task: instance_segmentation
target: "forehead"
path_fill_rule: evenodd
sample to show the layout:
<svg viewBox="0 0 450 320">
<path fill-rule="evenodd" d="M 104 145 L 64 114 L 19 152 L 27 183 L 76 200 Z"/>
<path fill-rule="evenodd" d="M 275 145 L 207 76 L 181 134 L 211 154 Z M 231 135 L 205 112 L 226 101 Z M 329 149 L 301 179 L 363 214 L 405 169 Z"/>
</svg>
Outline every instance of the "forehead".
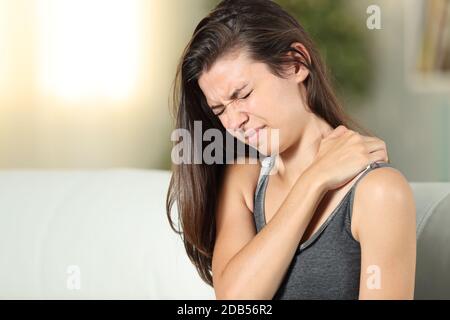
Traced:
<svg viewBox="0 0 450 320">
<path fill-rule="evenodd" d="M 198 81 L 200 87 L 207 99 L 209 103 L 215 103 L 220 102 L 220 99 L 228 99 L 233 90 L 238 89 L 251 80 L 252 74 L 256 63 L 249 58 L 244 52 L 241 51 L 223 56 L 216 61 L 209 70 L 202 73 Z"/>
</svg>

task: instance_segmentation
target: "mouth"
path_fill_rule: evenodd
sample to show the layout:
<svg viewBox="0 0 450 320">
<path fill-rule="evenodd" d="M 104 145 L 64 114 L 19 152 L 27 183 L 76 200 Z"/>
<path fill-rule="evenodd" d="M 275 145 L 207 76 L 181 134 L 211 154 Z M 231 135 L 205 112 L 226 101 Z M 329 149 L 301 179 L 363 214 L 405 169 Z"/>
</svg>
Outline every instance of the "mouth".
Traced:
<svg viewBox="0 0 450 320">
<path fill-rule="evenodd" d="M 245 137 L 248 142 L 252 144 L 254 143 L 259 136 L 260 131 L 266 128 L 266 126 L 262 126 L 254 129 L 250 129 L 246 132 Z"/>
</svg>

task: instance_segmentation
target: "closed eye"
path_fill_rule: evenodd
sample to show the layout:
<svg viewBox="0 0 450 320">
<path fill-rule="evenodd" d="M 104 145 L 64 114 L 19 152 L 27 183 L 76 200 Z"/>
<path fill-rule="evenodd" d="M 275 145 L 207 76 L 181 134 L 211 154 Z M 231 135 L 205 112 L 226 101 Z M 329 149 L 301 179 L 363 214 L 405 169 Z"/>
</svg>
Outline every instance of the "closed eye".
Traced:
<svg viewBox="0 0 450 320">
<path fill-rule="evenodd" d="M 244 100 L 248 98 L 251 94 L 253 91 L 252 89 L 247 95 L 239 99 L 240 100 Z M 219 116 L 223 114 L 225 110 L 225 106 L 220 113 L 216 114 L 216 116 Z"/>
<path fill-rule="evenodd" d="M 253 91 L 252 89 L 245 97 L 241 98 L 242 99 L 246 99 L 250 96 Z"/>
</svg>

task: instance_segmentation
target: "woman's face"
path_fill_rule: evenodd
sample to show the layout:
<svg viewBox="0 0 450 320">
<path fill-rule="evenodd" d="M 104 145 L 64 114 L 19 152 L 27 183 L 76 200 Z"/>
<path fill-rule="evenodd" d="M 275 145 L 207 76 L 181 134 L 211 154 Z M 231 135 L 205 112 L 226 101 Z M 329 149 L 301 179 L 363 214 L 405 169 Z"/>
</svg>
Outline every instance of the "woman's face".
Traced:
<svg viewBox="0 0 450 320">
<path fill-rule="evenodd" d="M 285 150 L 299 139 L 305 125 L 312 113 L 308 112 L 303 102 L 302 95 L 306 94 L 303 82 L 309 71 L 302 65 L 296 74 L 294 66 L 288 71 L 289 77 L 285 79 L 273 75 L 266 64 L 250 60 L 243 50 L 227 55 L 217 60 L 209 70 L 201 75 L 198 82 L 209 106 L 228 132 L 244 143 L 248 144 L 257 149 L 264 154 L 272 154 L 272 149 L 280 153 Z M 273 129 L 278 129 L 279 139 L 270 137 L 277 131 Z M 245 133 L 249 134 L 258 133 L 248 137 Z"/>
</svg>

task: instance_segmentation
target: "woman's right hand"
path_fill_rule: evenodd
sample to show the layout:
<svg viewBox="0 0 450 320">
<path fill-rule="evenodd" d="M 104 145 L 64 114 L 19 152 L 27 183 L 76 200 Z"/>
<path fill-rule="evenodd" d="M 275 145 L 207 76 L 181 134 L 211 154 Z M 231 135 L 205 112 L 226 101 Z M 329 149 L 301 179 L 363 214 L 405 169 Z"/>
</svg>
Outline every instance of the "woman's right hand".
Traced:
<svg viewBox="0 0 450 320">
<path fill-rule="evenodd" d="M 307 169 L 308 173 L 312 175 L 321 182 L 323 187 L 327 190 L 332 190 L 340 187 L 344 185 L 362 171 L 370 164 L 374 162 L 381 161 L 388 162 L 388 158 L 385 141 L 374 137 L 370 137 L 364 136 L 341 125 L 336 128 L 328 135 L 321 140 L 318 152 L 312 163 Z"/>
</svg>

